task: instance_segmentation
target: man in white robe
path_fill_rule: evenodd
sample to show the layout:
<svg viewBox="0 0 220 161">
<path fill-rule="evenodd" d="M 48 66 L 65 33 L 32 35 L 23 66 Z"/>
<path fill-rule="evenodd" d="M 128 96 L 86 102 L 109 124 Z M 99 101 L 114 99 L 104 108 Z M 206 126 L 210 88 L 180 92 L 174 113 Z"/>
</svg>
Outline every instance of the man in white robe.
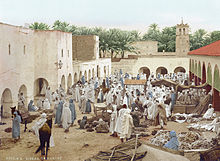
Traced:
<svg viewBox="0 0 220 161">
<path fill-rule="evenodd" d="M 125 112 L 127 107 L 126 106 L 124 103 L 122 110 L 121 108 L 119 111 L 119 112 L 116 122 L 115 130 L 113 130 L 119 134 L 122 132 L 122 122 L 124 115 Z"/>
<path fill-rule="evenodd" d="M 214 109 L 212 106 L 212 104 L 209 104 L 208 109 L 203 116 L 203 118 L 208 119 L 209 119 L 213 117 Z"/>
<path fill-rule="evenodd" d="M 112 90 L 110 90 L 107 95 L 106 98 L 106 104 L 109 105 L 113 102 L 113 97 Z"/>
<path fill-rule="evenodd" d="M 149 101 L 148 106 L 148 113 L 147 118 L 151 120 L 154 120 L 156 116 L 157 110 L 156 104 L 152 101 Z"/>
<path fill-rule="evenodd" d="M 48 99 L 46 98 L 43 103 L 43 109 L 50 109 L 50 103 Z"/>
<path fill-rule="evenodd" d="M 85 113 L 86 109 L 86 103 L 88 99 L 86 97 L 83 91 L 81 98 L 80 96 L 80 104 L 79 102 L 80 111 L 83 113 Z"/>
<path fill-rule="evenodd" d="M 42 113 L 41 116 L 41 117 L 35 124 L 32 128 L 32 131 L 37 137 L 39 140 L 39 129 L 45 124 L 47 120 L 47 116 L 46 113 Z M 53 138 L 53 137 L 51 134 L 50 141 L 50 147 L 54 147 L 55 146 Z"/>
<path fill-rule="evenodd" d="M 45 97 L 46 98 L 47 98 L 51 105 L 52 101 L 52 96 L 49 85 L 46 90 Z"/>
<path fill-rule="evenodd" d="M 121 103 L 121 93 L 120 95 L 119 91 L 116 92 L 116 98 L 117 96 L 116 100 L 116 104 L 118 108 L 120 107 Z"/>
<path fill-rule="evenodd" d="M 69 104 L 66 102 L 64 104 L 61 118 L 62 126 L 65 130 L 65 132 L 69 132 L 69 128 L 72 122 L 71 116 L 71 112 L 69 108 Z"/>
<path fill-rule="evenodd" d="M 126 104 L 127 107 L 129 107 L 129 98 L 127 93 L 126 92 L 123 100 L 123 104 Z"/>
<path fill-rule="evenodd" d="M 77 85 L 76 84 L 75 93 L 75 101 L 78 102 L 79 102 L 80 98 L 79 86 Z"/>
<path fill-rule="evenodd" d="M 44 80 L 43 83 L 40 93 L 40 95 L 45 95 L 46 93 L 46 84 Z"/>
<path fill-rule="evenodd" d="M 111 114 L 110 126 L 109 131 L 113 134 L 111 136 L 117 137 L 115 136 L 117 136 L 115 130 L 117 118 L 117 105 L 113 105 L 113 110 Z"/>
<path fill-rule="evenodd" d="M 134 127 L 133 123 L 133 119 L 130 113 L 131 111 L 130 109 L 126 109 L 124 112 L 124 113 L 121 124 L 121 133 L 119 135 L 122 143 L 123 141 L 124 143 L 124 139 L 126 139 L 126 140 L 130 138 L 131 136 L 133 126 Z"/>
</svg>

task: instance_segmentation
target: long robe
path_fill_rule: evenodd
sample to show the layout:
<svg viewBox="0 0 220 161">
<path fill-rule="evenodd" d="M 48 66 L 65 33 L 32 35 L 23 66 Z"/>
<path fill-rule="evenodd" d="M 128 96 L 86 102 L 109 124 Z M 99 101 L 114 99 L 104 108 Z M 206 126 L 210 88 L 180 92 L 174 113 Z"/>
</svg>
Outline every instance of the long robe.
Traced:
<svg viewBox="0 0 220 161">
<path fill-rule="evenodd" d="M 33 100 L 30 100 L 29 104 L 28 105 L 28 111 L 36 111 L 36 109 L 33 104 Z"/>
<path fill-rule="evenodd" d="M 123 104 L 126 104 L 127 107 L 129 107 L 129 97 L 125 95 L 123 100 Z"/>
<path fill-rule="evenodd" d="M 15 138 L 20 137 L 20 128 L 21 118 L 18 114 L 17 112 L 13 113 L 16 115 L 14 119 L 13 118 L 12 127 L 12 137 Z"/>
<path fill-rule="evenodd" d="M 112 91 L 109 91 L 106 97 L 106 104 L 108 105 L 112 103 L 113 101 L 113 96 L 111 92 Z"/>
<path fill-rule="evenodd" d="M 119 106 L 120 108 L 121 100 L 121 94 L 117 94 L 116 103 L 118 108 Z"/>
<path fill-rule="evenodd" d="M 122 119 L 121 129 L 121 133 L 119 134 L 120 138 L 129 138 L 131 137 L 132 127 L 134 127 L 133 123 L 133 119 L 131 115 L 130 114 L 130 109 L 126 109 L 124 113 L 124 115 Z"/>
<path fill-rule="evenodd" d="M 46 93 L 46 84 L 43 80 L 43 85 L 40 92 L 40 95 L 45 95 Z"/>
<path fill-rule="evenodd" d="M 83 85 L 85 84 L 85 76 L 82 76 L 81 80 Z"/>
<path fill-rule="evenodd" d="M 55 117 L 56 113 L 59 103 L 59 101 L 57 100 L 55 100 L 53 113 Z"/>
<path fill-rule="evenodd" d="M 214 110 L 214 108 L 209 108 L 205 113 L 203 116 L 203 118 L 208 119 L 209 119 L 213 116 Z"/>
<path fill-rule="evenodd" d="M 103 103 L 103 100 L 104 98 L 102 90 L 100 90 L 98 96 L 97 103 Z"/>
<path fill-rule="evenodd" d="M 61 124 L 61 119 L 63 108 L 63 103 L 64 102 L 60 101 L 57 108 L 56 113 L 55 120 L 55 124 Z"/>
<path fill-rule="evenodd" d="M 70 124 L 72 123 L 71 112 L 69 108 L 68 103 L 65 103 L 63 109 L 61 119 L 62 125 L 65 130 L 69 128 Z"/>
<path fill-rule="evenodd" d="M 79 102 L 80 97 L 79 88 L 80 87 L 76 87 L 75 90 L 75 98 L 76 102 Z"/>
<path fill-rule="evenodd" d="M 75 107 L 73 100 L 74 99 L 70 99 L 69 104 L 69 108 L 71 112 L 71 116 L 72 122 L 71 123 L 73 124 L 76 118 L 76 114 Z"/>
<path fill-rule="evenodd" d="M 46 115 L 44 112 L 41 116 L 41 117 L 35 124 L 32 128 L 32 130 L 39 140 L 39 129 L 47 122 Z M 50 147 L 54 147 L 55 146 L 53 137 L 51 134 L 50 141 L 49 145 L 50 143 Z"/>
<path fill-rule="evenodd" d="M 39 138 L 39 129 L 46 123 L 47 119 L 46 118 L 46 114 L 44 113 L 40 115 L 42 116 L 41 117 L 35 124 L 32 128 L 32 130 L 37 137 Z"/>
<path fill-rule="evenodd" d="M 86 103 L 86 107 L 85 112 L 86 112 L 90 113 L 91 111 L 91 104 L 89 99 Z"/>
<path fill-rule="evenodd" d="M 171 131 L 170 134 L 170 139 L 164 146 L 164 147 L 175 150 L 178 150 L 179 144 L 176 134 L 176 132 L 175 131 Z"/>
<path fill-rule="evenodd" d="M 106 84 L 107 88 L 111 87 L 109 85 L 109 79 L 110 78 L 106 77 Z"/>
<path fill-rule="evenodd" d="M 81 112 L 83 112 L 84 113 L 86 109 L 86 105 L 87 99 L 85 95 L 82 95 L 80 99 L 80 108 Z"/>
<path fill-rule="evenodd" d="M 115 130 L 117 118 L 117 107 L 115 104 L 113 107 L 113 112 L 111 114 L 110 126 L 109 131 L 113 134 Z"/>
<path fill-rule="evenodd" d="M 119 110 L 119 114 L 117 118 L 115 129 L 115 130 L 117 133 L 121 133 L 122 131 L 122 123 L 124 115 L 124 114 L 126 110 L 127 109 L 123 108 Z"/>
<path fill-rule="evenodd" d="M 43 103 L 43 108 L 46 109 L 50 109 L 50 103 L 48 99 L 46 98 Z"/>
<path fill-rule="evenodd" d="M 156 116 L 157 110 L 158 110 L 155 104 L 151 101 L 149 101 L 148 108 L 148 113 L 147 118 L 151 120 L 154 120 Z"/>
<path fill-rule="evenodd" d="M 50 90 L 51 89 L 46 89 L 45 95 L 45 99 L 46 97 L 51 105 L 52 102 L 52 94 Z"/>
</svg>

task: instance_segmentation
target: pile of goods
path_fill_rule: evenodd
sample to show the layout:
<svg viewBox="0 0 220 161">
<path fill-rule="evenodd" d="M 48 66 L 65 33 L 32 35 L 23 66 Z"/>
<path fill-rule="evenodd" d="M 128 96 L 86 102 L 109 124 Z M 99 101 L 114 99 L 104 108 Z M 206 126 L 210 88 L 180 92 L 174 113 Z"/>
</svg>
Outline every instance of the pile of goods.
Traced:
<svg viewBox="0 0 220 161">
<path fill-rule="evenodd" d="M 201 149 L 208 149 L 216 146 L 217 142 L 213 139 L 208 140 L 208 139 L 202 136 L 201 135 L 200 133 L 191 131 L 189 132 L 182 132 L 177 135 L 179 143 L 179 150 L 184 150 Z M 158 146 L 163 146 L 168 142 L 170 138 L 169 135 L 169 131 L 165 130 L 159 130 L 156 135 L 151 139 L 151 143 Z"/>
<path fill-rule="evenodd" d="M 147 152 L 147 151 L 139 153 L 134 150 L 136 149 L 142 145 L 138 140 L 133 139 L 131 140 L 116 146 L 111 149 L 107 151 L 101 151 L 96 155 L 88 159 L 85 160 L 88 161 L 95 161 L 112 160 L 112 161 L 115 160 L 119 161 L 126 160 L 140 160 L 146 156 Z"/>
</svg>

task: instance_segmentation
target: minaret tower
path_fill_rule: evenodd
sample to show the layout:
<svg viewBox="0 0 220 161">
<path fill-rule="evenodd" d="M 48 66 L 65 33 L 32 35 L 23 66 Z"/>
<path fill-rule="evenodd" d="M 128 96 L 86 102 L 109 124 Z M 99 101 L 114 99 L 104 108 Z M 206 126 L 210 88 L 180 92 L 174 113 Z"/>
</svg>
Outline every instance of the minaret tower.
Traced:
<svg viewBox="0 0 220 161">
<path fill-rule="evenodd" d="M 187 52 L 188 53 L 190 48 L 189 41 L 189 25 L 183 23 L 183 19 L 182 18 L 181 24 L 177 24 L 176 29 L 176 54 L 179 56 L 187 56 Z"/>
</svg>

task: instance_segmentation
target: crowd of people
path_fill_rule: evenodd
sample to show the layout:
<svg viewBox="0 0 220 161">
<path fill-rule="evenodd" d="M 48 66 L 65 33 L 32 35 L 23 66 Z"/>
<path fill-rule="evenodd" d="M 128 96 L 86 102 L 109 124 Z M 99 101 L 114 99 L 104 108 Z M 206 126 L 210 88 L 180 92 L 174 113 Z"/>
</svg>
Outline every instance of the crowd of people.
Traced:
<svg viewBox="0 0 220 161">
<path fill-rule="evenodd" d="M 188 79 L 188 75 L 184 73 L 172 73 L 163 75 L 151 73 L 146 79 L 146 74 L 138 74 L 135 78 L 127 73 L 123 74 L 121 70 L 119 72 L 115 72 L 109 77 L 102 79 L 96 77 L 86 81 L 84 76 L 77 83 L 72 86 L 65 92 L 61 85 L 56 91 L 52 92 L 49 86 L 42 88 L 40 92 L 41 96 L 35 106 L 33 100 L 30 100 L 28 107 L 28 111 L 49 110 L 53 110 L 53 114 L 47 116 L 44 112 L 41 117 L 31 129 L 40 140 L 40 147 L 36 152 L 43 149 L 46 143 L 48 148 L 54 145 L 51 134 L 52 122 L 52 118 L 55 118 L 54 124 L 63 128 L 65 132 L 69 132 L 69 128 L 73 125 L 77 117 L 75 106 L 77 104 L 81 113 L 85 115 L 92 111 L 92 104 L 97 103 L 104 103 L 108 106 L 112 107 L 109 129 L 111 136 L 115 137 L 119 136 L 122 142 L 130 138 L 134 122 L 131 113 L 137 111 L 140 113 L 140 117 L 144 117 L 145 119 L 154 120 L 155 125 L 160 125 L 162 129 L 171 115 L 175 104 L 177 103 L 189 105 L 190 104 L 198 104 L 199 100 L 206 95 L 206 91 L 203 89 L 188 89 L 178 93 L 174 88 L 174 86 L 168 86 L 162 85 L 158 86 L 152 85 L 152 82 L 164 79 L 168 79 L 182 85 L 186 85 L 189 84 Z M 21 118 L 15 111 L 13 121 L 13 138 L 20 138 L 20 126 Z M 145 84 L 129 85 L 125 84 L 125 79 L 136 79 L 134 80 L 147 79 Z M 18 106 L 20 107 L 24 106 L 25 99 L 22 92 L 19 97 Z M 83 126 L 83 121 L 86 122 L 87 117 L 84 116 L 80 123 L 80 127 Z M 43 127 L 47 122 L 48 126 Z M 43 135 L 47 135 L 46 139 Z M 48 143 L 52 140 L 51 144 Z"/>
</svg>

